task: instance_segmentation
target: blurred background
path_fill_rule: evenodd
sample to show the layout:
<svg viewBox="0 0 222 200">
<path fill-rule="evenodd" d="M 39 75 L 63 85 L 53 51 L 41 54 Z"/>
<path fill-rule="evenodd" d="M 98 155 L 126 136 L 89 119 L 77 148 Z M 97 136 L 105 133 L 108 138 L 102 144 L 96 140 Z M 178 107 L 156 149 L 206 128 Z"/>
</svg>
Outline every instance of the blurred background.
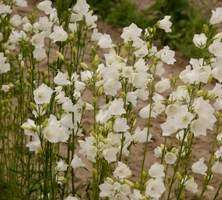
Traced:
<svg viewBox="0 0 222 200">
<path fill-rule="evenodd" d="M 202 24 L 208 25 L 208 21 L 211 14 L 211 10 L 218 6 L 222 5 L 222 0 L 88 0 L 88 2 L 99 17 L 101 22 L 104 22 L 112 26 L 112 30 L 116 28 L 117 29 L 122 27 L 129 26 L 132 22 L 136 23 L 139 27 L 144 28 L 151 26 L 166 15 L 170 15 L 173 23 L 173 31 L 168 34 L 161 32 L 159 34 L 159 38 L 158 42 L 162 41 L 162 45 L 168 44 L 172 49 L 176 50 L 184 57 L 196 57 L 200 56 L 198 49 L 194 47 L 192 43 L 192 39 L 194 34 L 203 32 L 203 29 L 207 27 Z M 75 0 L 53 0 L 57 8 L 61 8 L 58 11 L 60 18 L 65 17 L 65 11 L 77 1 Z"/>
</svg>

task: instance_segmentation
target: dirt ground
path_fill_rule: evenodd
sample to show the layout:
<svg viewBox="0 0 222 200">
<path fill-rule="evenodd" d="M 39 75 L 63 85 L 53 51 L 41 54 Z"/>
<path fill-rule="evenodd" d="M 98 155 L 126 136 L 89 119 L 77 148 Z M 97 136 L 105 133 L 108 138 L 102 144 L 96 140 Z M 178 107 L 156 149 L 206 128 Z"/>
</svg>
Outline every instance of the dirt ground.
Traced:
<svg viewBox="0 0 222 200">
<path fill-rule="evenodd" d="M 140 9 L 143 9 L 149 6 L 150 6 L 151 2 L 153 2 L 153 0 L 133 0 L 137 5 Z"/>
</svg>

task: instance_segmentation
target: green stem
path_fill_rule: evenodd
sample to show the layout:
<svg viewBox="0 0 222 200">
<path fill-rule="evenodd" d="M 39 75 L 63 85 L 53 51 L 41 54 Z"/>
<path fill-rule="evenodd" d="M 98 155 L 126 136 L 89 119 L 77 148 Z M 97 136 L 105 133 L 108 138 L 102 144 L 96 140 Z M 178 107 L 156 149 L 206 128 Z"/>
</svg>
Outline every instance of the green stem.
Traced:
<svg viewBox="0 0 222 200">
<path fill-rule="evenodd" d="M 153 102 L 153 98 L 152 100 L 155 91 L 154 86 L 154 79 L 149 85 L 149 102 L 150 106 L 149 111 L 147 123 L 147 129 L 146 140 L 143 153 L 143 157 L 142 162 L 140 174 L 140 187 L 143 187 L 143 173 L 145 165 L 146 158 L 147 156 L 148 146 L 148 142 L 150 135 L 151 122 L 152 112 Z M 155 78 L 156 66 L 154 63 L 154 67 L 153 78 Z"/>
<path fill-rule="evenodd" d="M 219 195 L 220 191 L 222 188 L 222 181 L 219 186 L 213 199 L 214 200 L 216 200 Z"/>
<path fill-rule="evenodd" d="M 185 141 L 186 136 L 189 129 L 188 128 L 184 130 L 184 133 L 180 148 L 178 156 L 175 167 L 174 166 L 174 170 L 173 175 L 171 179 L 168 193 L 167 200 L 171 199 L 170 198 L 172 188 L 176 174 L 177 173 L 180 162 L 182 156 L 183 148 Z"/>
<path fill-rule="evenodd" d="M 123 160 L 122 159 L 123 148 L 125 139 L 124 134 L 124 132 L 122 132 L 121 145 L 120 153 L 119 157 L 119 161 Z"/>
<path fill-rule="evenodd" d="M 216 131 L 215 138 L 214 138 L 212 147 L 210 148 L 212 149 L 209 161 L 208 160 L 207 171 L 207 176 L 205 177 L 203 185 L 200 196 L 199 195 L 199 200 L 201 200 L 204 195 L 204 194 L 206 190 L 207 186 L 211 180 L 212 178 L 212 173 L 211 169 L 212 167 L 212 163 L 214 159 L 214 155 L 215 149 L 217 142 L 217 135 L 219 131 L 219 127 L 220 123 L 219 120 L 217 126 Z"/>
</svg>

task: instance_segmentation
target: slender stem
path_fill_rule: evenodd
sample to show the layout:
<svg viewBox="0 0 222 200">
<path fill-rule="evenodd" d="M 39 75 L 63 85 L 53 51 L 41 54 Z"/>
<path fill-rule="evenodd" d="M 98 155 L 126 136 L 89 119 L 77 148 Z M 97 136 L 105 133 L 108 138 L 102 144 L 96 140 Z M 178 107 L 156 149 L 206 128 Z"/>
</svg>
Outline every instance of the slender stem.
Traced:
<svg viewBox="0 0 222 200">
<path fill-rule="evenodd" d="M 127 113 L 127 97 L 126 99 L 127 95 L 127 88 L 128 82 L 126 78 L 124 82 L 123 81 L 124 95 L 124 107 L 126 110 Z M 122 132 L 121 143 L 120 153 L 119 157 L 119 161 L 123 160 L 122 159 L 122 152 L 123 154 L 122 150 L 123 152 L 124 143 L 125 139 L 124 132 Z M 126 119 L 128 115 L 126 113 Z M 128 123 L 128 120 L 127 121 Z"/>
<path fill-rule="evenodd" d="M 175 164 L 173 175 L 171 180 L 170 183 L 167 199 L 168 200 L 170 199 L 171 192 L 175 177 L 178 170 L 179 166 L 182 156 L 182 154 L 185 142 L 186 137 L 190 129 L 189 125 L 185 130 L 184 128 L 184 133 L 181 144 L 177 160 L 176 161 L 176 166 Z M 193 100 L 195 97 L 195 88 L 196 90 L 195 84 L 194 84 L 190 94 L 190 98 L 187 108 L 188 106 L 188 110 L 190 110 L 191 105 L 192 107 Z"/>
<path fill-rule="evenodd" d="M 222 188 L 222 181 L 219 186 L 213 199 L 214 200 L 216 200 L 219 195 L 220 191 Z"/>
<path fill-rule="evenodd" d="M 124 134 L 124 132 L 122 132 L 121 145 L 120 153 L 119 157 L 119 161 L 123 160 L 122 159 L 122 153 L 125 139 Z"/>
<path fill-rule="evenodd" d="M 185 141 L 186 136 L 189 129 L 185 129 L 184 132 L 183 138 L 181 144 L 178 156 L 175 167 L 174 166 L 174 170 L 173 175 L 171 179 L 168 193 L 167 200 L 171 199 L 170 198 L 172 188 L 176 174 L 177 171 L 179 166 L 180 162 L 182 156 L 183 148 Z"/>
<path fill-rule="evenodd" d="M 100 168 L 99 148 L 99 131 L 97 129 L 96 117 L 97 111 L 97 100 L 96 83 L 96 78 L 94 75 L 93 80 L 93 109 L 93 132 L 95 136 L 96 140 L 96 146 L 97 150 L 96 157 L 95 169 L 96 171 L 93 177 L 92 190 L 93 200 L 98 200 L 99 198 L 99 190 L 100 178 L 99 174 L 101 173 Z"/>
<path fill-rule="evenodd" d="M 207 186 L 211 180 L 212 178 L 212 173 L 211 169 L 212 167 L 212 163 L 214 159 L 214 155 L 215 149 L 217 142 L 217 135 L 219 132 L 219 123 L 220 125 L 219 119 L 217 125 L 215 132 L 216 132 L 215 137 L 213 141 L 213 145 L 211 147 L 212 151 L 211 152 L 210 158 L 208 162 L 207 169 L 207 176 L 205 177 L 203 185 L 200 196 L 199 197 L 200 200 L 201 200 L 204 195 L 204 194 L 206 190 Z"/>
<path fill-rule="evenodd" d="M 164 140 L 164 146 L 161 157 L 161 163 L 162 165 L 165 157 L 166 151 L 167 137 L 165 137 Z"/>
<path fill-rule="evenodd" d="M 184 166 L 185 164 L 185 170 L 182 176 L 181 180 L 183 180 L 185 178 L 188 172 L 188 164 L 190 160 L 190 156 L 192 151 L 192 147 L 194 136 L 194 134 L 192 134 L 188 147 L 188 152 L 185 157 L 186 157 L 186 160 Z M 178 188 L 179 192 L 178 191 L 177 195 L 176 199 L 179 200 L 181 195 L 183 191 L 185 182 L 183 181 L 183 182 L 179 184 L 179 190 Z"/>
<path fill-rule="evenodd" d="M 142 188 L 143 184 L 143 173 L 145 165 L 146 157 L 147 157 L 148 145 L 150 134 L 151 120 L 152 115 L 153 99 L 152 100 L 155 89 L 154 91 L 154 79 L 149 85 L 149 106 L 150 104 L 148 117 L 147 124 L 147 129 L 146 140 L 143 153 L 143 157 L 142 162 L 140 174 L 140 185 Z M 156 65 L 154 65 L 153 79 L 154 78 L 155 78 Z"/>
</svg>

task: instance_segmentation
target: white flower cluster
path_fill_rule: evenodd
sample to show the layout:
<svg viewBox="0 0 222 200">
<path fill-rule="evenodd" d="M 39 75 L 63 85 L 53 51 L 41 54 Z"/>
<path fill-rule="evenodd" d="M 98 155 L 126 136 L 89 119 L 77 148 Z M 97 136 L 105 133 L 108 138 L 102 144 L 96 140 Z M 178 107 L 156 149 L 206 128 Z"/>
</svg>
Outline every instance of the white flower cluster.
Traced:
<svg viewBox="0 0 222 200">
<path fill-rule="evenodd" d="M 0 74 L 3 74 L 8 72 L 9 70 L 10 72 L 10 65 L 7 61 L 7 59 L 1 51 L 0 53 Z"/>
<path fill-rule="evenodd" d="M 97 18 L 85 0 L 77 0 L 76 4 L 67 11 L 69 15 L 66 25 L 60 21 L 56 9 L 51 1 L 45 0 L 38 3 L 37 8 L 42 13 L 35 21 L 12 12 L 13 6 L 27 7 L 28 3 L 24 0 L 15 0 L 12 5 L 0 4 L 0 11 L 1 17 L 10 17 L 9 24 L 11 31 L 6 42 L 2 46 L 6 50 L 0 53 L 0 76 L 4 75 L 12 69 L 16 68 L 15 72 L 19 74 L 16 81 L 11 81 L 1 85 L 1 92 L 7 93 L 12 88 L 19 88 L 22 92 L 23 87 L 16 87 L 17 82 L 24 83 L 24 94 L 30 106 L 28 110 L 33 110 L 22 125 L 27 146 L 43 163 L 39 163 L 39 173 L 49 177 L 40 170 L 51 170 L 51 181 L 56 180 L 56 184 L 52 184 L 53 190 L 57 187 L 62 199 L 69 200 L 76 200 L 85 198 L 75 191 L 75 177 L 79 169 L 92 173 L 87 184 L 93 199 L 130 200 L 162 199 L 167 195 L 168 200 L 174 195 L 171 190 L 176 190 L 177 199 L 181 199 L 181 195 L 185 195 L 182 190 L 199 195 L 200 188 L 195 180 L 197 174 L 205 178 L 203 189 L 208 186 L 214 173 L 222 175 L 222 135 L 220 130 L 222 103 L 222 34 L 220 33 L 212 37 L 206 32 L 195 34 L 193 38 L 193 44 L 203 53 L 203 58 L 191 58 L 185 69 L 176 77 L 171 77 L 166 74 L 166 65 L 172 65 L 176 62 L 175 53 L 169 46 L 159 47 L 153 43 L 154 36 L 160 28 L 167 33 L 172 31 L 171 16 L 166 16 L 156 23 L 154 27 L 143 30 L 133 23 L 123 29 L 121 36 L 122 41 L 121 45 L 116 45 L 109 34 L 99 32 L 96 24 Z M 207 157 L 195 158 L 195 162 L 190 166 L 192 151 L 195 142 L 210 134 L 216 138 L 215 145 L 211 158 L 207 161 Z M 135 175 L 134 168 L 126 164 L 131 159 L 134 149 L 143 147 L 140 176 Z M 210 21 L 211 25 L 222 23 L 222 8 L 217 8 L 212 14 Z M 147 169 L 147 153 L 150 143 L 157 146 L 153 148 L 156 161 Z M 160 134 L 163 138 L 164 144 L 156 140 Z M 48 72 L 40 68 L 44 65 L 48 66 Z M 17 61 L 15 67 L 13 60 L 8 58 L 13 58 Z M 2 39 L 6 38 L 6 34 L 2 33 Z M 48 165 L 48 156 L 52 156 L 50 161 Z M 171 142 L 174 137 L 178 140 Z"/>
</svg>

